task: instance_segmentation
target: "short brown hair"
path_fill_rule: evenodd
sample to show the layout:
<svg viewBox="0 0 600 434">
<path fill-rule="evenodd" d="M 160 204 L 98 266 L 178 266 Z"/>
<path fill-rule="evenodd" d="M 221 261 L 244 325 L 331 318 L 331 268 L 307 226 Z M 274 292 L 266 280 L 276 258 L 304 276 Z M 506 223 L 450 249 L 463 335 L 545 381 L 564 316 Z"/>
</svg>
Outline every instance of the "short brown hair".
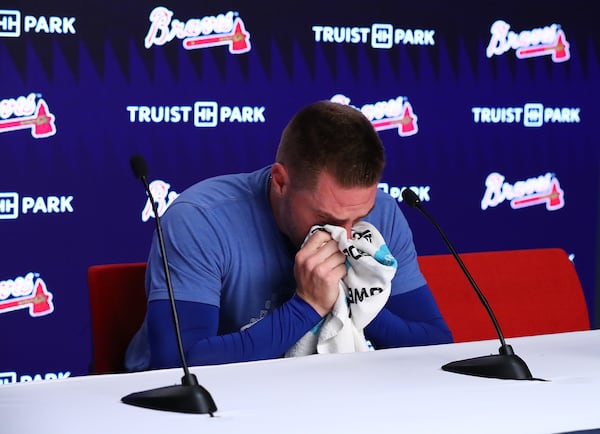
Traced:
<svg viewBox="0 0 600 434">
<path fill-rule="evenodd" d="M 382 174 L 385 162 L 384 150 L 380 139 L 369 120 L 356 108 L 338 103 L 324 100 L 309 105 L 299 110 L 283 130 L 275 161 L 284 165 L 290 174 L 290 178 L 296 187 L 312 189 L 315 185 L 319 174 L 326 170 L 343 187 L 371 186 L 379 180 Z"/>
</svg>

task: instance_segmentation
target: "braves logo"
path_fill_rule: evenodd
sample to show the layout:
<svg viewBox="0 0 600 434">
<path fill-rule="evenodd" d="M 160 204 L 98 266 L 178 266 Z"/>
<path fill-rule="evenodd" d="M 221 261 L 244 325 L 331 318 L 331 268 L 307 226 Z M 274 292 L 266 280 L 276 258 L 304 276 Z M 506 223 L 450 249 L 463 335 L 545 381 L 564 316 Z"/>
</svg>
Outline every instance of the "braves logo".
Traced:
<svg viewBox="0 0 600 434">
<path fill-rule="evenodd" d="M 418 118 L 414 112 L 411 104 L 405 97 L 398 97 L 397 98 L 379 102 L 363 105 L 361 108 L 352 106 L 361 111 L 371 122 L 376 131 L 380 131 L 392 129 L 397 129 L 398 135 L 402 137 L 412 136 L 418 132 L 417 122 Z M 350 98 L 338 93 L 329 100 L 346 105 L 350 105 Z"/>
<path fill-rule="evenodd" d="M 492 24 L 490 31 L 491 38 L 486 51 L 487 58 L 491 58 L 494 55 L 500 55 L 511 49 L 516 50 L 516 57 L 520 59 L 524 59 L 546 55 L 550 55 L 554 62 L 563 62 L 570 59 L 570 46 L 563 30 L 557 24 L 525 31 L 518 33 L 510 30 L 510 25 L 503 20 L 498 20 Z"/>
<path fill-rule="evenodd" d="M 26 294 L 10 298 L 0 302 L 0 314 L 21 309 L 28 308 L 30 316 L 37 317 L 47 315 L 54 311 L 54 306 L 52 301 L 53 295 L 48 290 L 45 283 L 42 279 L 38 278 L 33 283 L 33 274 L 29 273 L 23 280 L 25 286 L 31 286 L 31 291 Z M 0 287 L 8 287 L 17 285 L 14 281 L 5 281 L 0 283 Z M 12 293 L 20 291 L 13 290 Z"/>
<path fill-rule="evenodd" d="M 206 16 L 202 18 L 193 18 L 184 22 L 173 18 L 173 11 L 159 5 L 151 11 L 149 18 L 151 24 L 145 39 L 145 47 L 149 48 L 153 45 L 162 45 L 176 38 L 183 40 L 182 44 L 185 49 L 189 50 L 219 46 L 228 46 L 230 54 L 242 54 L 251 50 L 250 33 L 246 31 L 244 23 L 241 18 L 235 16 L 234 12 L 229 12 L 215 16 Z"/>
<path fill-rule="evenodd" d="M 46 103 L 42 98 L 37 103 L 34 115 L 22 117 L 17 117 L 0 121 L 0 133 L 25 129 L 31 129 L 31 133 L 34 138 L 43 138 L 51 136 L 56 133 L 56 128 L 54 122 L 54 116 L 50 112 Z"/>
<path fill-rule="evenodd" d="M 481 204 L 481 209 L 485 210 L 489 207 L 493 207 L 497 206 L 507 199 L 513 209 L 518 209 L 538 205 L 545 205 L 547 210 L 552 211 L 560 209 L 565 206 L 564 192 L 561 187 L 559 181 L 553 174 L 549 173 L 539 177 L 517 182 L 513 185 L 505 181 L 505 177 L 498 173 L 494 172 L 489 174 L 485 181 L 486 189 Z"/>
</svg>

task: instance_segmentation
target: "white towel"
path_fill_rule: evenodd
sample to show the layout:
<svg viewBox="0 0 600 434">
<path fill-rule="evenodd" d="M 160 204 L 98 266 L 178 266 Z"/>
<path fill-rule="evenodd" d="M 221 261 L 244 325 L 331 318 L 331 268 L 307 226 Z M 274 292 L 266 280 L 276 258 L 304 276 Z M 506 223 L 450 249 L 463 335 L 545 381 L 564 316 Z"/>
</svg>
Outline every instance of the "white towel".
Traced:
<svg viewBox="0 0 600 434">
<path fill-rule="evenodd" d="M 391 281 L 396 272 L 397 264 L 379 231 L 368 222 L 360 222 L 352 227 L 352 239 L 348 239 L 345 228 L 329 225 L 312 227 L 306 240 L 317 230 L 326 230 L 331 233 L 333 239 L 338 242 L 339 248 L 346 256 L 347 275 L 340 281 L 338 298 L 332 310 L 320 323 L 307 333 L 285 354 L 289 357 L 319 353 L 326 353 L 366 351 L 372 349 L 364 337 L 364 329 L 380 311 L 388 300 L 391 289 Z"/>
</svg>

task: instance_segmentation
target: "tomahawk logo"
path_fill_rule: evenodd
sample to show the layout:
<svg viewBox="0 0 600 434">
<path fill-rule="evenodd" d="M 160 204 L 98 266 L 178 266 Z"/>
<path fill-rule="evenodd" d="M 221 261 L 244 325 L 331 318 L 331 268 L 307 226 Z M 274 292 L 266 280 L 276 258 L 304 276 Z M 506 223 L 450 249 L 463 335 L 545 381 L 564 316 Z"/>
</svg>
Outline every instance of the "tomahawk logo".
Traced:
<svg viewBox="0 0 600 434">
<path fill-rule="evenodd" d="M 510 201 L 510 206 L 514 209 L 518 209 L 538 205 L 545 205 L 547 210 L 552 211 L 560 209 L 565 206 L 564 192 L 560 186 L 559 180 L 551 172 L 544 175 L 511 184 L 505 181 L 505 177 L 501 173 L 493 172 L 487 176 L 485 183 L 486 189 L 481 202 L 481 209 L 485 210 L 489 207 L 494 207 L 507 200 Z"/>
<path fill-rule="evenodd" d="M 524 59 L 541 56 L 550 55 L 554 62 L 563 62 L 570 59 L 569 44 L 564 32 L 559 25 L 555 24 L 541 28 L 536 28 L 518 33 L 510 30 L 510 25 L 504 21 L 498 20 L 492 24 L 490 31 L 492 35 L 486 51 L 487 58 L 491 58 L 494 55 L 501 55 L 511 49 L 516 50 L 516 57 L 520 59 Z"/>
<path fill-rule="evenodd" d="M 330 99 L 331 101 L 351 106 L 361 111 L 371 122 L 376 131 L 380 131 L 392 129 L 396 129 L 399 136 L 404 137 L 412 136 L 418 132 L 417 122 L 418 118 L 407 98 L 401 96 L 389 100 L 366 104 L 361 107 L 357 107 L 351 104 L 349 98 L 342 94 L 336 94 Z"/>
<path fill-rule="evenodd" d="M 251 50 L 250 33 L 246 31 L 243 20 L 230 11 L 216 16 L 206 16 L 202 18 L 193 18 L 184 22 L 173 18 L 173 11 L 159 5 L 152 10 L 149 17 L 150 27 L 145 38 L 145 47 L 149 48 L 153 45 L 161 46 L 177 38 L 181 40 L 184 48 L 190 50 L 220 46 L 227 46 L 231 54 L 241 54 Z"/>
<path fill-rule="evenodd" d="M 45 283 L 37 273 L 31 272 L 22 277 L 18 277 L 13 280 L 9 279 L 0 282 L 0 314 L 22 309 L 27 308 L 31 317 L 36 317 L 48 315 L 54 311 L 54 306 L 52 301 L 53 295 L 49 292 Z"/>
<path fill-rule="evenodd" d="M 34 138 L 43 138 L 51 136 L 56 133 L 56 128 L 54 122 L 54 115 L 50 112 L 47 104 L 42 98 L 38 98 L 36 103 L 36 93 L 30 93 L 27 97 L 23 96 L 5 99 L 0 100 L 0 133 L 29 129 Z"/>
</svg>

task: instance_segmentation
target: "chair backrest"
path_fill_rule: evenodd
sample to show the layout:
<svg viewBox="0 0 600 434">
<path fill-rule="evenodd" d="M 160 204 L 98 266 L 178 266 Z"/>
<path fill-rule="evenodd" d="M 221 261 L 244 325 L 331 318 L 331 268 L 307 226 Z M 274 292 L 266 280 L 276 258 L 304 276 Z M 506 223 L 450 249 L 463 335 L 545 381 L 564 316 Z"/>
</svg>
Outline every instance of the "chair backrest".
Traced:
<svg viewBox="0 0 600 434">
<path fill-rule="evenodd" d="M 590 329 L 588 311 L 580 282 L 574 266 L 562 248 L 538 249 L 484 252 L 459 254 L 462 260 L 488 302 L 496 317 L 505 337 L 512 337 L 555 333 Z M 454 336 L 455 342 L 494 339 L 497 335 L 487 312 L 452 255 L 418 256 L 418 262 L 444 317 Z"/>
<path fill-rule="evenodd" d="M 144 285 L 146 262 L 134 263 L 94 265 L 88 268 L 88 285 L 91 313 L 92 343 L 92 361 L 91 372 L 99 374 L 124 372 L 124 356 L 129 342 L 142 323 L 146 312 L 146 304 L 147 298 Z"/>
</svg>

